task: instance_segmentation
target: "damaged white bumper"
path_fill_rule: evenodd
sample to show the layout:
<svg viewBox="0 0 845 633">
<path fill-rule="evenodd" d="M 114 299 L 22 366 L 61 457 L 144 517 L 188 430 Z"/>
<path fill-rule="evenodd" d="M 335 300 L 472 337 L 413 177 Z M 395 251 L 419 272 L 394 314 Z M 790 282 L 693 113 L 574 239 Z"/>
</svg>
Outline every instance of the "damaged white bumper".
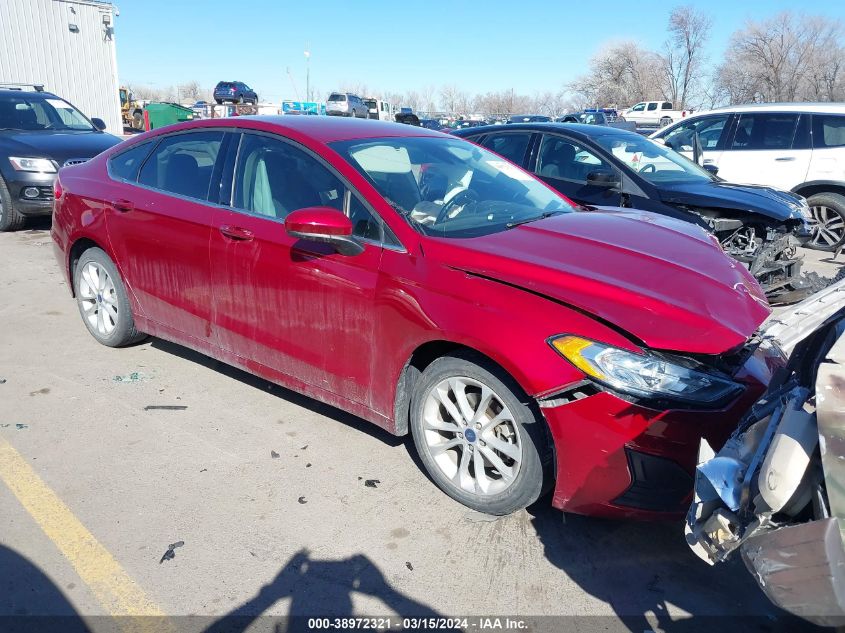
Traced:
<svg viewBox="0 0 845 633">
<path fill-rule="evenodd" d="M 765 396 L 752 409 L 717 455 L 705 442 L 701 446 L 695 484 L 695 497 L 686 520 L 686 540 L 695 553 L 710 564 L 722 561 L 738 548 L 749 570 L 772 601 L 790 612 L 821 624 L 845 624 L 845 453 L 845 279 L 796 305 L 791 311 L 771 319 L 764 327 L 763 340 L 783 351 L 790 359 L 786 370 L 775 376 Z"/>
</svg>

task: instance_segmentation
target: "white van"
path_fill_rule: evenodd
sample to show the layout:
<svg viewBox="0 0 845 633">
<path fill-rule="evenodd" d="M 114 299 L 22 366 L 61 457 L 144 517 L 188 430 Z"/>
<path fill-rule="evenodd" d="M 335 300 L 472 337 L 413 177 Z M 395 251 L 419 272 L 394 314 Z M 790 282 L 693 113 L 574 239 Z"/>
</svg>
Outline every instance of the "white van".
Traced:
<svg viewBox="0 0 845 633">
<path fill-rule="evenodd" d="M 370 97 L 365 97 L 363 101 L 368 111 L 368 118 L 373 119 L 394 122 L 395 107 L 383 100 Z"/>
<path fill-rule="evenodd" d="M 697 132 L 702 150 L 704 164 L 716 167 L 720 177 L 730 182 L 764 185 L 792 191 L 806 197 L 818 225 L 808 246 L 824 251 L 834 251 L 845 245 L 845 104 L 819 103 L 774 103 L 726 107 L 696 114 L 650 135 L 691 158 L 693 138 Z"/>
</svg>

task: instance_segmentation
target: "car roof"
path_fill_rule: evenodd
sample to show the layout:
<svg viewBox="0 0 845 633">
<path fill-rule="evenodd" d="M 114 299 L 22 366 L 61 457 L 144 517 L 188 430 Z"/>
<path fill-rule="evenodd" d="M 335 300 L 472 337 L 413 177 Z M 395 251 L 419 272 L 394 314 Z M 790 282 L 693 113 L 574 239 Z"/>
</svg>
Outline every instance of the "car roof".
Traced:
<svg viewBox="0 0 845 633">
<path fill-rule="evenodd" d="M 610 135 L 631 138 L 644 138 L 642 135 L 622 128 L 576 123 L 546 122 L 529 122 L 500 125 L 489 125 L 481 127 L 473 127 L 454 131 L 453 135 L 462 137 L 479 135 L 490 132 L 500 133 L 512 130 L 521 130 L 541 132 L 564 132 L 582 139 L 590 139 Z"/>
<path fill-rule="evenodd" d="M 708 111 L 696 112 L 693 116 L 700 116 L 705 114 L 717 112 L 720 113 L 753 112 L 757 111 L 768 112 L 796 112 L 819 113 L 845 113 L 845 104 L 840 103 L 818 102 L 794 103 L 796 102 L 784 102 L 778 103 L 743 104 L 741 105 L 718 107 Z"/>
<path fill-rule="evenodd" d="M 258 115 L 220 118 L 191 121 L 159 129 L 172 131 L 202 127 L 237 127 L 261 130 L 276 129 L 281 132 L 290 131 L 306 135 L 322 143 L 358 139 L 390 137 L 430 136 L 443 137 L 442 133 L 414 126 L 371 119 L 365 119 L 319 116 Z"/>
<path fill-rule="evenodd" d="M 0 96 L 19 96 L 23 95 L 29 97 L 56 98 L 60 98 L 52 93 L 43 91 L 20 90 L 12 89 L 0 88 Z"/>
</svg>

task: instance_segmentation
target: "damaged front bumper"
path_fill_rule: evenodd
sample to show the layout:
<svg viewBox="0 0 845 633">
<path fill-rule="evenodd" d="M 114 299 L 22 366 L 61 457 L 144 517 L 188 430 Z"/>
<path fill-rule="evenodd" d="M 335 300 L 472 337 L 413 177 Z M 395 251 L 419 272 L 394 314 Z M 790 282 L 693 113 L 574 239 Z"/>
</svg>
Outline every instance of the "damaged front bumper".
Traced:
<svg viewBox="0 0 845 633">
<path fill-rule="evenodd" d="M 738 548 L 749 570 L 770 599 L 783 609 L 820 624 L 845 624 L 845 548 L 843 542 L 845 515 L 845 281 L 835 284 L 797 305 L 790 313 L 770 319 L 763 332 L 763 338 L 789 356 L 788 366 L 774 379 L 764 397 L 753 406 L 723 448 L 715 455 L 705 440 L 701 445 L 696 473 L 694 501 L 688 513 L 685 531 L 688 544 L 699 557 L 711 564 L 726 560 Z"/>
</svg>

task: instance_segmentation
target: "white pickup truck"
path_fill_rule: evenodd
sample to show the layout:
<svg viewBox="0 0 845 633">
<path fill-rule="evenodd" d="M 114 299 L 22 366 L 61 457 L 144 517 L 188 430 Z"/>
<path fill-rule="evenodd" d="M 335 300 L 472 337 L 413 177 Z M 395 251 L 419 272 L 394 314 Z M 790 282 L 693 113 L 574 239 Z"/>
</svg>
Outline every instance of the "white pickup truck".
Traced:
<svg viewBox="0 0 845 633">
<path fill-rule="evenodd" d="M 620 116 L 617 120 L 634 122 L 639 126 L 656 126 L 663 127 L 681 119 L 687 116 L 692 111 L 683 111 L 675 110 L 672 102 L 664 101 L 646 101 L 637 104 L 628 109 L 621 112 Z"/>
</svg>

